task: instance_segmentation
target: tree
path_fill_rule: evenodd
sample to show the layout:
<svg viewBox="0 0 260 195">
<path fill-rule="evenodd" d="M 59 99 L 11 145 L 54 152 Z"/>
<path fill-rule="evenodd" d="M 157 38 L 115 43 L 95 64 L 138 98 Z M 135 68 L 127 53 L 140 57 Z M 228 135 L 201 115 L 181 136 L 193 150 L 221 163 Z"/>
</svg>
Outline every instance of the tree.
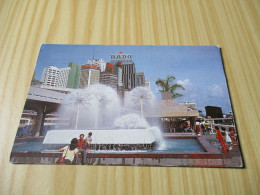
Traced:
<svg viewBox="0 0 260 195">
<path fill-rule="evenodd" d="M 158 79 L 155 84 L 163 89 L 159 90 L 161 92 L 170 92 L 172 96 L 173 99 L 175 99 L 175 98 L 183 96 L 183 95 L 176 92 L 174 92 L 178 89 L 185 90 L 185 89 L 182 85 L 178 84 L 176 84 L 174 83 L 175 77 L 173 76 L 167 76 L 167 78 L 165 79 L 158 78 Z"/>
</svg>

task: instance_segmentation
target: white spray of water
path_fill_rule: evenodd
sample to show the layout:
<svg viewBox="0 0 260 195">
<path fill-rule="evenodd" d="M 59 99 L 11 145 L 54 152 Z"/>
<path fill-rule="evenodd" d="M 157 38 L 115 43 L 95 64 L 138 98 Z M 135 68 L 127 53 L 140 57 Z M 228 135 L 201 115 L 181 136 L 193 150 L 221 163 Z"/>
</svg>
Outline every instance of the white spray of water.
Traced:
<svg viewBox="0 0 260 195">
<path fill-rule="evenodd" d="M 114 123 L 114 124 L 116 128 L 125 129 L 142 129 L 149 128 L 149 126 L 145 119 L 144 118 L 140 118 L 140 116 L 135 114 L 126 114 L 121 117 L 117 118 Z"/>
<path fill-rule="evenodd" d="M 79 123 L 79 127 L 84 129 L 88 128 L 89 129 L 109 129 L 113 128 L 122 129 L 146 129 L 150 127 L 147 122 L 144 118 L 144 113 L 149 111 L 153 106 L 154 100 L 154 96 L 152 92 L 148 89 L 143 87 L 138 87 L 132 90 L 126 98 L 125 107 L 121 105 L 120 97 L 119 99 L 116 91 L 110 87 L 103 85 L 99 84 L 95 84 L 83 89 L 79 89 L 75 90 L 69 94 L 67 96 L 62 104 L 62 112 L 65 110 L 67 113 L 76 115 L 76 130 Z M 160 148 L 164 146 L 164 140 L 162 136 L 161 132 L 159 128 L 152 128 L 151 130 L 154 137 L 155 137 Z M 128 113 L 120 117 L 121 111 L 125 112 L 122 110 L 128 110 Z M 134 113 L 139 112 L 141 113 L 141 117 Z"/>
<path fill-rule="evenodd" d="M 98 84 L 93 84 L 95 85 L 91 85 L 87 88 L 94 97 L 96 103 L 94 107 L 93 113 L 94 113 L 95 128 L 99 128 L 109 126 L 111 126 L 116 118 L 119 116 L 121 108 L 121 102 L 116 92 L 113 88 L 104 85 Z M 92 118 L 94 117 L 89 117 Z"/>
<path fill-rule="evenodd" d="M 80 110 L 89 109 L 93 103 L 93 96 L 90 92 L 89 90 L 77 89 L 75 90 L 74 90 L 69 94 L 66 97 L 63 101 L 62 103 L 68 111 L 76 112 L 76 120 L 75 129 L 77 129 Z"/>
<path fill-rule="evenodd" d="M 136 87 L 131 91 L 126 99 L 126 105 L 129 107 L 137 110 L 140 111 L 142 117 L 144 116 L 144 112 L 148 110 L 148 108 L 149 108 L 153 105 L 154 101 L 154 96 L 152 92 L 148 89 L 144 87 Z"/>
</svg>

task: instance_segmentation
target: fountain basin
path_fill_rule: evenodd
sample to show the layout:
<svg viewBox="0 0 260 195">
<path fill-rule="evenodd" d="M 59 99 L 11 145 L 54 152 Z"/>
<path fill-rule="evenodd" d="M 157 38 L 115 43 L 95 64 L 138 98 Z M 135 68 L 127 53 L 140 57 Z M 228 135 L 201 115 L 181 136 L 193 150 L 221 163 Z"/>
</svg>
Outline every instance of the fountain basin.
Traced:
<svg viewBox="0 0 260 195">
<path fill-rule="evenodd" d="M 140 129 L 125 129 L 91 130 L 54 130 L 48 131 L 43 141 L 43 145 L 45 149 L 56 149 L 70 143 L 72 138 L 78 138 L 81 133 L 87 136 L 89 132 L 92 132 L 92 138 L 93 140 L 91 145 L 91 149 L 102 150 L 144 150 L 151 149 L 155 147 L 157 141 L 158 133 L 160 133 L 160 129 L 156 127 L 150 127 L 152 128 Z"/>
<path fill-rule="evenodd" d="M 137 166 L 139 165 L 144 166 L 191 166 L 216 167 L 220 167 L 224 166 L 224 158 L 223 154 L 206 140 L 199 136 L 179 136 L 181 135 L 176 136 L 168 135 L 164 134 L 164 138 L 169 141 L 174 140 L 182 142 L 177 142 L 177 144 L 183 143 L 184 144 L 191 141 L 197 142 L 201 147 L 203 151 L 193 150 L 189 150 L 189 149 L 184 152 L 173 150 L 162 150 L 158 149 L 152 150 L 124 151 L 108 150 L 110 151 L 100 150 L 90 150 L 87 156 L 87 165 L 108 165 Z M 21 164 L 33 164 L 37 163 L 44 164 L 55 164 L 56 160 L 61 156 L 62 152 L 57 152 L 57 150 L 43 150 L 39 151 L 12 151 L 10 161 L 14 163 Z"/>
</svg>

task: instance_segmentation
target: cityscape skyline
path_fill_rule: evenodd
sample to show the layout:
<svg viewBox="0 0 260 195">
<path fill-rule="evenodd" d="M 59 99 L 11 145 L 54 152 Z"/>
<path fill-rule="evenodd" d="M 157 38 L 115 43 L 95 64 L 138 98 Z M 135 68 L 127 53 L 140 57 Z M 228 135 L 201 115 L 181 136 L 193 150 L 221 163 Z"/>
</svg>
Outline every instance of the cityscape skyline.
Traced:
<svg viewBox="0 0 260 195">
<path fill-rule="evenodd" d="M 178 91 L 184 96 L 174 100 L 177 102 L 193 102 L 197 104 L 197 109 L 201 110 L 205 113 L 204 107 L 209 105 L 222 107 L 223 113 L 229 113 L 231 108 L 228 91 L 221 58 L 220 49 L 215 46 L 124 46 L 118 45 L 114 46 L 108 45 L 43 45 L 40 51 L 35 70 L 36 72 L 36 79 L 40 80 L 43 68 L 50 65 L 53 65 L 59 68 L 66 68 L 70 62 L 75 62 L 80 66 L 87 63 L 90 59 L 103 59 L 107 62 L 110 62 L 110 55 L 117 54 L 122 51 L 123 53 L 132 55 L 132 60 L 135 64 L 136 68 L 136 72 L 143 72 L 145 76 L 149 81 L 151 86 L 151 89 L 155 95 L 157 100 L 161 99 L 158 89 L 154 82 L 159 78 L 163 79 L 170 75 L 176 76 L 176 83 L 181 84 L 185 87 L 186 91 Z"/>
</svg>

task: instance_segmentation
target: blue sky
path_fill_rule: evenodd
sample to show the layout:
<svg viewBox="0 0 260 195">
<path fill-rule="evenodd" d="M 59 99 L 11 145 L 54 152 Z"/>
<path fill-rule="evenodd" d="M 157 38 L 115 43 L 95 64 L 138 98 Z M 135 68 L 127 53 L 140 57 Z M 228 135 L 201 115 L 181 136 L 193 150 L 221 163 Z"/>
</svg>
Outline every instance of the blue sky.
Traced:
<svg viewBox="0 0 260 195">
<path fill-rule="evenodd" d="M 155 81 L 159 78 L 165 78 L 169 75 L 174 75 L 176 79 L 176 83 L 180 83 L 185 87 L 186 91 L 178 91 L 183 94 L 183 96 L 174 100 L 178 102 L 187 101 L 197 103 L 197 108 L 205 112 L 204 107 L 208 105 L 222 107 L 223 113 L 228 113 L 231 109 L 227 86 L 221 59 L 220 49 L 215 46 L 126 46 L 118 45 L 114 46 L 108 45 L 58 45 L 49 44 L 45 45 L 42 45 L 35 70 L 36 72 L 36 79 L 40 80 L 43 68 L 49 65 L 54 65 L 60 68 L 63 67 L 67 67 L 69 62 L 75 62 L 80 66 L 85 63 L 90 59 L 95 58 L 101 58 L 108 62 L 110 61 L 110 54 L 117 54 L 121 51 L 126 54 L 131 54 L 136 67 L 136 72 L 144 72 L 145 76 L 151 83 L 151 89 L 159 101 L 161 95 L 158 91 L 159 88 L 155 85 Z"/>
</svg>

